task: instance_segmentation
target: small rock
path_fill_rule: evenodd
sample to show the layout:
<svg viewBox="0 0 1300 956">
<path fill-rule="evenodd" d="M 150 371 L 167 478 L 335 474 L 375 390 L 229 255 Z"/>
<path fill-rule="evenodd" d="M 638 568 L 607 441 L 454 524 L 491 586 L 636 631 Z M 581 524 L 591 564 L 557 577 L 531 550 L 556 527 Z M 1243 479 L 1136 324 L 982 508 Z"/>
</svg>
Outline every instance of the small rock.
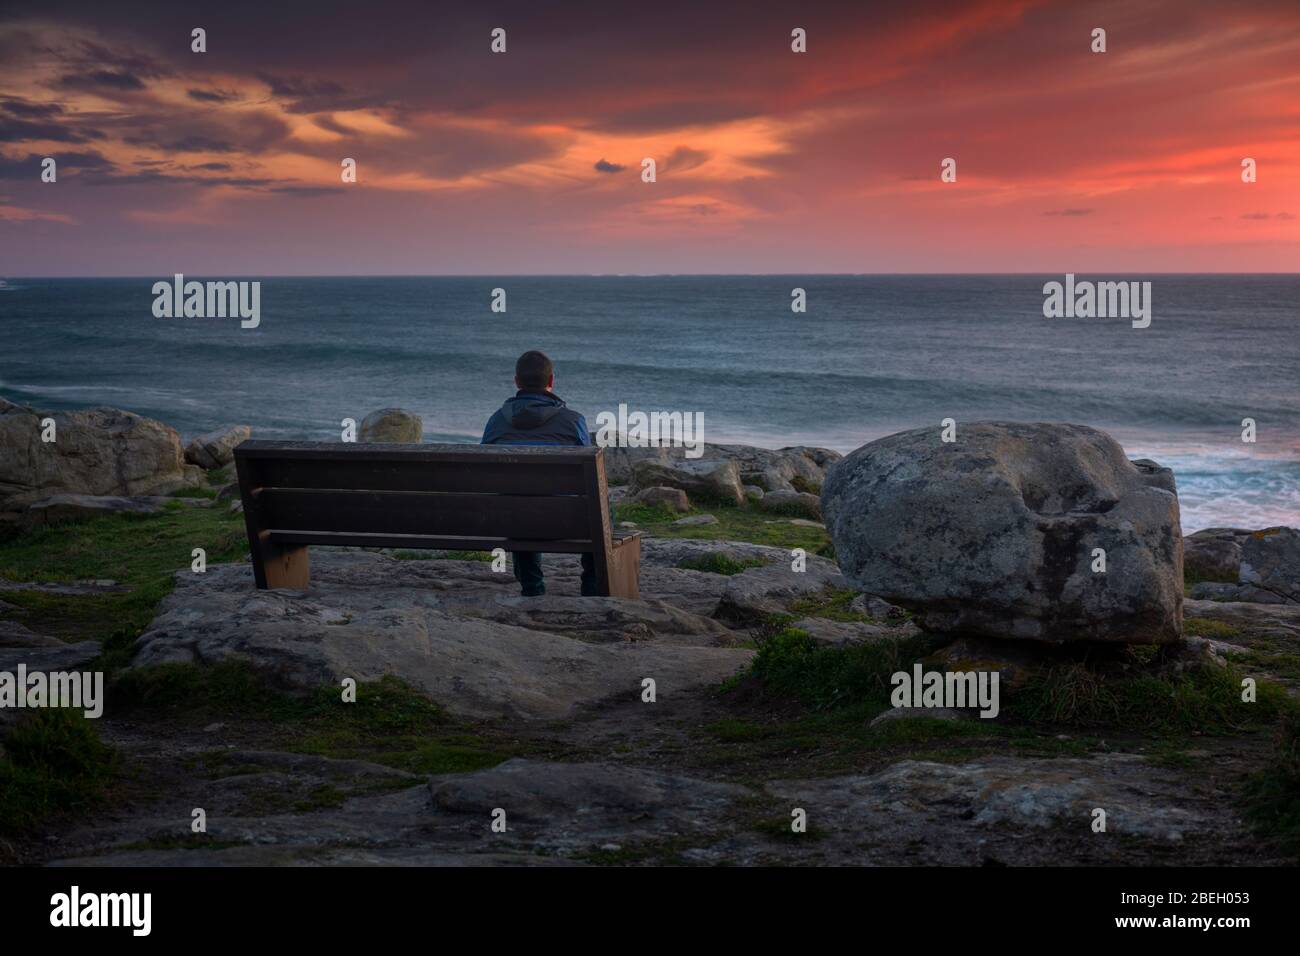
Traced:
<svg viewBox="0 0 1300 956">
<path fill-rule="evenodd" d="M 769 513 L 795 515 L 810 519 L 820 519 L 822 515 L 820 499 L 817 495 L 795 491 L 778 490 L 767 493 L 756 502 L 759 509 Z"/>
<path fill-rule="evenodd" d="M 747 498 L 753 501 L 763 498 L 765 494 L 765 489 L 755 484 L 746 484 L 741 487 Z"/>
<path fill-rule="evenodd" d="M 671 512 L 683 514 L 690 510 L 690 502 L 686 492 L 679 488 L 663 486 L 656 486 L 643 489 L 636 494 L 632 500 L 637 504 L 650 505 L 661 505 Z"/>
<path fill-rule="evenodd" d="M 229 513 L 234 514 L 242 514 L 244 510 L 244 506 L 242 500 L 232 502 L 229 508 Z"/>
<path fill-rule="evenodd" d="M 717 524 L 718 520 L 714 515 L 707 514 L 684 517 L 673 522 L 673 526 L 700 526 Z"/>
<path fill-rule="evenodd" d="M 423 425 L 421 417 L 400 408 L 387 408 L 373 412 L 365 417 L 361 423 L 358 435 L 358 441 L 364 443 L 418 443 L 422 441 Z"/>
<path fill-rule="evenodd" d="M 894 707 L 878 715 L 869 722 L 869 726 L 874 727 L 886 722 L 905 719 L 926 718 L 947 721 L 961 721 L 972 719 L 972 714 L 967 711 L 955 708 L 940 707 L 936 708 L 918 707 Z"/>
<path fill-rule="evenodd" d="M 218 468 L 233 461 L 235 446 L 251 437 L 251 427 L 246 425 L 234 425 L 214 430 L 197 436 L 186 446 L 185 455 L 187 461 L 206 470 Z"/>
</svg>

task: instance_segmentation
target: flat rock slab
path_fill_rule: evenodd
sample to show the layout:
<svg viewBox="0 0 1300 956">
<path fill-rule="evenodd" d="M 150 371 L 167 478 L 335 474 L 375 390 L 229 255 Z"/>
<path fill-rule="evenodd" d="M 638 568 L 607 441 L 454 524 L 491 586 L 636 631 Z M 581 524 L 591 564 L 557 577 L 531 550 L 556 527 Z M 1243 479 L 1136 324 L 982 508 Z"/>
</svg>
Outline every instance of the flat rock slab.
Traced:
<svg viewBox="0 0 1300 956">
<path fill-rule="evenodd" d="M 19 664 L 24 664 L 28 672 L 72 671 L 84 669 L 86 665 L 100 656 L 102 647 L 98 641 L 85 641 L 72 644 L 58 642 L 57 646 L 45 644 L 39 646 L 11 647 L 0 646 L 0 671 L 14 672 Z"/>
<path fill-rule="evenodd" d="M 0 592 L 11 591 L 35 591 L 47 594 L 65 596 L 74 596 L 109 593 L 125 593 L 130 589 L 111 580 L 91 580 L 72 582 L 16 582 L 0 578 Z"/>
<path fill-rule="evenodd" d="M 467 853 L 423 847 L 322 847 L 291 845 L 253 845 L 207 849 L 154 849 L 122 851 L 57 861 L 48 864 L 55 867 L 204 867 L 337 866 L 480 867 L 509 866 L 574 866 L 580 864 L 558 857 L 517 852 Z"/>
<path fill-rule="evenodd" d="M 59 647 L 64 646 L 64 642 L 52 636 L 37 634 L 16 621 L 0 620 L 0 648 L 14 648 Z"/>
<path fill-rule="evenodd" d="M 1236 602 L 1224 602 L 1188 599 L 1184 604 L 1185 618 L 1203 618 L 1258 632 L 1269 632 L 1288 637 L 1300 637 L 1300 606 L 1289 605 Z"/>
<path fill-rule="evenodd" d="M 639 768 L 602 763 L 550 763 L 514 758 L 492 768 L 466 774 L 446 775 L 432 778 L 429 786 L 435 818 L 466 818 L 486 830 L 494 809 L 501 808 L 516 839 L 560 851 L 604 843 L 633 835 L 639 840 L 675 836 L 695 837 L 708 844 L 718 839 L 723 814 L 736 800 L 750 792 L 743 787 Z"/>
<path fill-rule="evenodd" d="M 654 678 L 660 698 L 721 681 L 747 665 L 751 650 L 716 645 L 727 635 L 711 623 L 668 608 L 620 599 L 588 599 L 589 611 L 545 598 L 538 607 L 539 618 L 550 617 L 563 627 L 622 635 L 605 644 L 539 629 L 528 615 L 526 600 L 488 593 L 475 603 L 464 588 L 453 593 L 403 585 L 440 572 L 433 562 L 401 561 L 367 552 L 313 555 L 313 587 L 308 591 L 254 591 L 249 569 L 237 565 L 213 566 L 206 574 L 178 573 L 177 586 L 139 642 L 133 667 L 165 663 L 242 660 L 269 674 L 276 683 L 306 687 L 338 685 L 345 677 L 367 682 L 391 673 L 419 687 L 454 714 L 472 718 L 564 719 L 581 707 L 619 696 L 640 696 L 643 678 Z M 680 629 L 665 641 L 655 635 L 652 624 Z M 485 563 L 467 572 L 471 577 L 493 574 Z M 350 587 L 357 576 L 384 587 Z M 633 640 L 623 631 L 639 624 Z M 508 620 L 529 620 L 530 628 Z M 700 647 L 685 643 L 693 635 Z"/>
<path fill-rule="evenodd" d="M 1185 778 L 1134 755 L 1116 754 L 1090 759 L 1022 759 L 998 757 L 961 764 L 906 760 L 873 774 L 806 781 L 777 781 L 768 789 L 794 807 L 805 808 L 809 822 L 834 835 L 829 854 L 852 853 L 840 836 L 859 835 L 856 848 L 859 863 L 978 864 L 986 855 L 1015 857 L 1019 862 L 1081 861 L 1080 846 L 1100 861 L 1123 853 L 1122 837 L 1166 845 L 1201 839 L 1218 840 L 1223 830 L 1239 823 L 1219 806 L 1212 814 L 1188 796 Z M 1105 809 L 1107 833 L 1092 833 L 1093 809 Z M 1067 856 L 1052 859 L 1066 844 L 1076 848 Z"/>
</svg>

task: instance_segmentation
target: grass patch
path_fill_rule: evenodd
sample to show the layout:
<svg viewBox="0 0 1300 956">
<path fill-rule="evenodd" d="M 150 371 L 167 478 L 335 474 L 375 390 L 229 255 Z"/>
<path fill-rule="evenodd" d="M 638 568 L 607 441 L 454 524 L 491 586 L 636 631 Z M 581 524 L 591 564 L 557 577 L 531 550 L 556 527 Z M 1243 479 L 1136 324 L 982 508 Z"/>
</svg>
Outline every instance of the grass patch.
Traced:
<svg viewBox="0 0 1300 956">
<path fill-rule="evenodd" d="M 722 552 L 711 552 L 696 557 L 684 559 L 677 564 L 678 568 L 728 575 L 735 575 L 749 569 L 766 566 L 769 562 L 761 559 L 734 559 Z"/>
<path fill-rule="evenodd" d="M 33 712 L 19 720 L 4 741 L 6 756 L 0 763 L 0 834 L 19 835 L 31 833 L 53 818 L 90 809 L 102 801 L 116 768 L 116 752 L 101 742 L 91 722 L 78 712 L 62 709 L 47 709 Z"/>
<path fill-rule="evenodd" d="M 125 651 L 153 619 L 158 604 L 172 589 L 174 571 L 189 566 L 195 546 L 205 548 L 208 564 L 241 560 L 247 553 L 247 541 L 242 517 L 217 508 L 188 508 L 176 502 L 177 509 L 154 515 L 125 514 L 102 516 L 86 522 L 37 529 L 32 533 L 0 542 L 0 577 L 15 581 L 72 582 L 87 579 L 111 579 L 129 588 L 124 592 L 59 596 L 35 591 L 6 591 L 5 600 L 21 609 L 16 619 L 35 630 L 67 639 L 104 641 L 106 651 Z"/>
<path fill-rule="evenodd" d="M 1223 640 L 1229 640 L 1235 637 L 1239 637 L 1244 631 L 1241 627 L 1224 622 L 1204 618 L 1194 617 L 1184 619 L 1184 635 Z"/>
<path fill-rule="evenodd" d="M 182 498 L 215 499 L 219 490 L 206 486 L 195 486 L 187 486 L 175 489 L 167 493 L 166 497 Z"/>
<path fill-rule="evenodd" d="M 698 526 L 678 526 L 673 523 L 684 515 L 671 513 L 661 506 L 629 503 L 615 505 L 613 520 L 633 522 L 642 530 L 654 536 L 672 538 L 727 540 L 774 546 L 786 549 L 800 547 L 813 554 L 827 554 L 830 548 L 830 538 L 823 528 L 794 525 L 782 520 L 773 520 L 772 516 L 747 503 L 742 506 L 711 504 L 706 508 L 693 509 L 691 514 L 709 513 L 719 519 L 717 524 Z"/>
<path fill-rule="evenodd" d="M 209 665 L 169 664 L 123 672 L 110 687 L 110 702 L 117 712 L 197 726 L 218 719 L 260 722 L 274 738 L 275 745 L 289 751 L 342 759 L 362 759 L 417 773 L 459 772 L 490 767 L 520 753 L 517 745 L 487 740 L 452 720 L 420 690 L 393 676 L 358 684 L 356 703 L 343 703 L 340 688 L 324 687 L 306 694 L 291 694 L 270 686 L 262 676 L 244 663 L 227 662 Z"/>
<path fill-rule="evenodd" d="M 751 666 L 751 672 L 770 693 L 795 699 L 816 711 L 858 704 L 882 710 L 889 705 L 892 673 L 906 669 L 926 652 L 926 640 L 922 638 L 880 641 L 837 647 L 819 647 L 807 632 L 787 626 L 763 639 Z"/>
<path fill-rule="evenodd" d="M 1247 806 L 1246 815 L 1259 833 L 1277 841 L 1287 852 L 1300 855 L 1300 716 L 1292 712 L 1279 722 L 1276 732 L 1274 751 L 1268 766 L 1250 779 L 1246 789 Z"/>
<path fill-rule="evenodd" d="M 1241 701 L 1243 674 L 1234 666 L 1198 665 L 1176 674 L 1156 671 L 1125 675 L 1104 675 L 1079 662 L 1053 666 L 1010 694 L 1004 704 L 1004 712 L 1029 722 L 1082 727 L 1112 727 L 1155 733 L 1229 734 L 1261 729 L 1296 708 L 1279 686 L 1260 681 L 1255 703 Z"/>
</svg>

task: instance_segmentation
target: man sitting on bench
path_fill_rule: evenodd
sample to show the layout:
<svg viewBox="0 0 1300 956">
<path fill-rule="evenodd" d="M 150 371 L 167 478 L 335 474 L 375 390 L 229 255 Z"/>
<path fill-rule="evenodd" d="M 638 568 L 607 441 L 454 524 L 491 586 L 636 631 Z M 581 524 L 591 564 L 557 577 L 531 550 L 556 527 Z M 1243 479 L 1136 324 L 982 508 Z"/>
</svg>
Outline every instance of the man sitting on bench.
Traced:
<svg viewBox="0 0 1300 956">
<path fill-rule="evenodd" d="M 553 393 L 554 364 L 543 352 L 534 350 L 523 353 L 516 362 L 515 383 L 519 391 L 489 418 L 480 444 L 556 445 L 585 446 L 593 444 L 583 415 L 568 408 L 563 400 Z M 513 552 L 514 573 L 521 585 L 523 596 L 540 596 L 546 593 L 540 552 Z M 598 594 L 593 556 L 589 553 L 582 553 L 581 595 L 588 596 Z"/>
</svg>

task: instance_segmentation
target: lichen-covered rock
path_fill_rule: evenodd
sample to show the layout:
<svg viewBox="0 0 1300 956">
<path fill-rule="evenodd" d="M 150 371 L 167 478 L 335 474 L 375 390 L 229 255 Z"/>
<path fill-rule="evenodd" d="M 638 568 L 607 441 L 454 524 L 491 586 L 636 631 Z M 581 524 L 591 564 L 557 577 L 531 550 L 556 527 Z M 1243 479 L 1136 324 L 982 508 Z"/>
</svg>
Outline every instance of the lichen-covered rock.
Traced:
<svg viewBox="0 0 1300 956">
<path fill-rule="evenodd" d="M 422 441 L 423 433 L 423 426 L 421 417 L 403 409 L 397 408 L 386 408 L 371 413 L 364 418 L 359 428 L 358 441 L 364 443 L 418 443 Z"/>
<path fill-rule="evenodd" d="M 1287 527 L 1276 527 L 1252 533 L 1242 541 L 1242 560 L 1239 572 L 1240 583 L 1282 596 L 1289 603 L 1300 603 L 1300 530 Z"/>
<path fill-rule="evenodd" d="M 114 408 L 102 407 L 69 412 L 42 412 L 0 399 L 0 512 L 19 512 L 34 502 L 60 494 L 104 496 L 160 495 L 202 479 L 201 470 L 185 463 L 179 433 L 160 422 Z M 42 442 L 43 419 L 53 418 L 55 441 Z"/>
<path fill-rule="evenodd" d="M 910 430 L 862 446 L 830 470 L 822 495 L 823 508 L 844 576 L 858 588 L 914 611 L 921 626 L 933 630 L 1048 641 L 1092 640 L 1138 643 L 1169 643 L 1181 638 L 1183 586 L 1182 537 L 1172 473 L 1149 461 L 1129 462 L 1119 444 L 1100 430 L 1069 424 L 984 422 L 958 425 L 956 442 L 942 442 L 939 427 Z M 1099 549 L 1105 552 L 1105 572 L 1094 571 Z"/>
</svg>

